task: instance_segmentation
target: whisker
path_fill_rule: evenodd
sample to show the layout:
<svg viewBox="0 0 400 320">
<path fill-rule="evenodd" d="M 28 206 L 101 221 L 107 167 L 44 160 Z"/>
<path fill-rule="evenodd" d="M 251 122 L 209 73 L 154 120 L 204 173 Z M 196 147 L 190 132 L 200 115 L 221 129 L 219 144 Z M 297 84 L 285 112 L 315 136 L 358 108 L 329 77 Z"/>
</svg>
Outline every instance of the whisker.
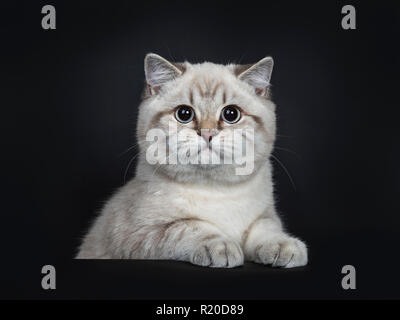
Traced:
<svg viewBox="0 0 400 320">
<path fill-rule="evenodd" d="M 289 179 L 295 191 L 297 191 L 297 189 L 291 176 L 288 170 L 278 158 L 272 154 L 271 155 L 278 163 L 283 168 Z"/>
<path fill-rule="evenodd" d="M 285 148 L 276 146 L 273 148 L 280 150 L 286 151 L 293 154 L 299 159 L 301 159 L 301 156 L 296 152 L 292 150 Z"/>
<path fill-rule="evenodd" d="M 136 144 L 129 147 L 129 148 L 117 155 L 117 157 L 120 157 L 127 153 L 136 147 L 137 147 L 138 144 Z"/>
<path fill-rule="evenodd" d="M 134 155 L 130 160 L 128 163 L 126 170 L 125 168 L 124 177 L 124 183 L 126 182 L 126 178 L 131 165 L 132 165 L 133 161 L 141 154 L 145 153 L 145 151 L 140 151 Z"/>
<path fill-rule="evenodd" d="M 117 157 L 120 157 L 127 153 L 131 150 L 135 148 L 136 147 L 138 147 L 141 142 L 145 142 L 143 141 L 138 141 L 138 142 L 129 147 L 124 151 L 117 155 Z"/>
</svg>

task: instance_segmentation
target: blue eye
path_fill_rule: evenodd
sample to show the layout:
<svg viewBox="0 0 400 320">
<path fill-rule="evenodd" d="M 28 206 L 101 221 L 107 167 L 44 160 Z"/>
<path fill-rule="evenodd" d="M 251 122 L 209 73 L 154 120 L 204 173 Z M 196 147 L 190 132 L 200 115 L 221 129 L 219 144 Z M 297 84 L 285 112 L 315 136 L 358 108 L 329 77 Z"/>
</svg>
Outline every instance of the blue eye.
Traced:
<svg viewBox="0 0 400 320">
<path fill-rule="evenodd" d="M 227 106 L 222 110 L 221 117 L 224 122 L 231 124 L 238 122 L 240 120 L 241 114 L 237 106 L 231 105 Z"/>
<path fill-rule="evenodd" d="M 191 122 L 194 118 L 194 114 L 195 115 L 193 110 L 190 106 L 184 105 L 180 105 L 182 106 L 178 106 L 175 112 L 175 117 L 179 122 L 183 123 L 187 123 Z"/>
</svg>

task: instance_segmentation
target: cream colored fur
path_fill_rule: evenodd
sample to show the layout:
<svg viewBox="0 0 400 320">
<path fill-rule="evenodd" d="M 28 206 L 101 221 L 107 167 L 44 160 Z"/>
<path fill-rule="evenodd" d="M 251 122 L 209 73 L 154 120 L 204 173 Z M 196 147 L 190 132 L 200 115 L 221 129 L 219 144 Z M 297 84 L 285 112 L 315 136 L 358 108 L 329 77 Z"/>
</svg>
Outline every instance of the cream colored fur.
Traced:
<svg viewBox="0 0 400 320">
<path fill-rule="evenodd" d="M 290 268 L 307 264 L 307 249 L 303 242 L 284 231 L 274 206 L 271 165 L 269 159 L 275 139 L 275 106 L 268 95 L 273 62 L 271 58 L 266 58 L 248 68 L 231 65 L 226 66 L 209 63 L 195 64 L 173 64 L 154 54 L 149 54 L 145 61 L 146 80 L 148 85 L 147 94 L 140 106 L 137 129 L 137 134 L 141 151 L 135 177 L 118 191 L 107 203 L 84 239 L 76 258 L 86 259 L 170 259 L 186 261 L 202 266 L 221 267 L 237 267 L 247 260 L 278 267 Z M 198 129 L 216 130 L 217 134 L 210 142 L 216 145 L 222 141 L 229 141 L 235 128 L 255 128 L 254 144 L 255 150 L 253 173 L 246 175 L 235 175 L 236 164 L 204 165 L 184 165 L 176 164 L 150 165 L 146 159 L 146 151 L 151 143 L 145 140 L 149 129 L 159 128 L 166 132 L 172 123 L 177 129 L 166 139 L 171 139 L 182 130 L 187 130 L 185 143 L 178 143 L 178 150 L 184 153 L 191 143 L 206 143 L 196 131 L 195 123 L 183 124 L 177 122 L 172 110 L 182 104 L 191 106 L 195 110 Z M 239 123 L 229 125 L 223 123 L 221 129 L 220 114 L 225 105 L 237 105 L 244 111 Z M 232 140 L 233 148 L 237 147 Z"/>
</svg>

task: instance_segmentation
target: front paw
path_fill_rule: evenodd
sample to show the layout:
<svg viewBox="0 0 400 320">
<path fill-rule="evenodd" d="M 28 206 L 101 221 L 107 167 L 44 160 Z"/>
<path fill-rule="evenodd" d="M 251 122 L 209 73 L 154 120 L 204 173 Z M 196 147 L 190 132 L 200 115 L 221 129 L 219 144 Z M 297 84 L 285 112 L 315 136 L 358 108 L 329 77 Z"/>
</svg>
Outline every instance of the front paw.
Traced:
<svg viewBox="0 0 400 320">
<path fill-rule="evenodd" d="M 202 266 L 231 268 L 238 266 L 243 265 L 244 259 L 243 251 L 239 245 L 232 241 L 218 238 L 200 244 L 192 254 L 190 260 L 191 263 Z"/>
<path fill-rule="evenodd" d="M 290 268 L 295 267 L 302 266 L 306 265 L 308 260 L 307 251 L 306 245 L 301 241 L 295 238 L 287 236 L 275 238 L 258 245 L 255 248 L 254 254 L 255 258 L 255 262 L 271 265 L 273 267 L 277 267 Z"/>
</svg>

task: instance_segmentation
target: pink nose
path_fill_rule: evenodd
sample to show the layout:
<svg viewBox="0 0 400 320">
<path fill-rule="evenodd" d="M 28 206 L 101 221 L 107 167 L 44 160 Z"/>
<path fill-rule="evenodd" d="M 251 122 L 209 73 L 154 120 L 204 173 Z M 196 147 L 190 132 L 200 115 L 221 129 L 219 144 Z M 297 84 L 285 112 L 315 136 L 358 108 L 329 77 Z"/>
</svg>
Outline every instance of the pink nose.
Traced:
<svg viewBox="0 0 400 320">
<path fill-rule="evenodd" d="M 215 132 L 210 130 L 206 130 L 202 129 L 201 132 L 201 136 L 205 139 L 207 143 L 210 143 L 212 139 L 212 137 L 216 135 L 216 133 Z"/>
</svg>

